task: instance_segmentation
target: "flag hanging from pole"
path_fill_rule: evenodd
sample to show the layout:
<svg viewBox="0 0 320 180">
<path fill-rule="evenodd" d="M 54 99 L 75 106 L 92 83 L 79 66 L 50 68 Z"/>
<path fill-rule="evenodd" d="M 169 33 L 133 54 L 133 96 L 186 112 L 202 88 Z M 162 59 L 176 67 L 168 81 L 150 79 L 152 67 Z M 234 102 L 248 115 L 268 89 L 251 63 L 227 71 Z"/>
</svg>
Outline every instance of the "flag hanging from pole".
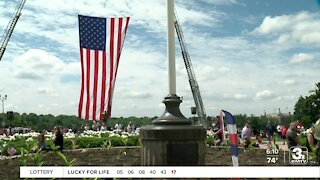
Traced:
<svg viewBox="0 0 320 180">
<path fill-rule="evenodd" d="M 227 124 L 227 130 L 229 135 L 229 139 L 231 148 L 231 152 L 232 158 L 233 166 L 239 166 L 238 159 L 238 138 L 236 124 L 234 117 L 228 112 L 224 110 L 222 110 L 224 113 L 226 118 Z"/>
<path fill-rule="evenodd" d="M 120 18 L 106 18 L 78 15 L 79 25 L 80 50 L 81 70 L 81 87 L 78 111 L 78 116 L 83 119 L 90 120 L 102 120 L 104 111 L 106 111 L 106 116 L 108 119 L 111 115 L 111 109 L 113 93 L 122 48 L 127 30 L 130 17 Z"/>
<path fill-rule="evenodd" d="M 220 120 L 219 124 L 220 122 L 220 127 L 222 135 L 221 137 L 223 138 L 221 140 L 223 144 L 224 141 L 225 139 L 225 133 L 224 124 L 223 115 L 223 111 L 220 112 L 219 122 Z"/>
</svg>

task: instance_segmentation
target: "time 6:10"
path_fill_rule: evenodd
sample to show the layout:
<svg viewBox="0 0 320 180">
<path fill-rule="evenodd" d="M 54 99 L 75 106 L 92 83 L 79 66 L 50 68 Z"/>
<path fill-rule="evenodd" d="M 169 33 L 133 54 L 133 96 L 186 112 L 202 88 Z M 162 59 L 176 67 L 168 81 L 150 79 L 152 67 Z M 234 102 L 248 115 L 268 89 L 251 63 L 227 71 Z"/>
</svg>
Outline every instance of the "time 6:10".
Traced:
<svg viewBox="0 0 320 180">
<path fill-rule="evenodd" d="M 275 149 L 266 149 L 266 154 L 269 155 L 278 155 L 279 153 L 279 149 L 273 148 Z"/>
</svg>

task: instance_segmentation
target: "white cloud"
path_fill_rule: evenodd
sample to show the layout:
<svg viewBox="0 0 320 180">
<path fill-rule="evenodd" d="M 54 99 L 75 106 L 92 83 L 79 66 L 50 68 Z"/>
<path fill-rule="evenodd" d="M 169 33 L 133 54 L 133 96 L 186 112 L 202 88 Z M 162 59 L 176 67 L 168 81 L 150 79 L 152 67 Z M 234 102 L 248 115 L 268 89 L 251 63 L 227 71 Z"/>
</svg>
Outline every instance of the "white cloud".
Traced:
<svg viewBox="0 0 320 180">
<path fill-rule="evenodd" d="M 312 61 L 314 58 L 314 56 L 310 54 L 302 53 L 297 54 L 293 55 L 293 57 L 288 61 L 291 63 L 301 63 L 309 61 Z"/>
<path fill-rule="evenodd" d="M 223 93 L 222 96 L 217 96 L 216 98 L 222 101 L 229 101 L 240 100 L 238 101 L 246 99 L 249 97 L 245 94 L 237 93 L 236 93 L 232 95 L 232 94 L 227 93 Z"/>
<path fill-rule="evenodd" d="M 64 47 L 59 49 L 68 48 L 73 48 L 78 46 L 78 33 L 77 15 L 79 14 L 103 17 L 110 17 L 131 16 L 129 33 L 132 27 L 136 27 L 151 32 L 162 34 L 166 32 L 166 5 L 165 1 L 159 0 L 119 0 L 115 1 L 109 0 L 98 0 L 89 3 L 85 0 L 74 1 L 66 0 L 57 0 L 44 3 L 40 0 L 33 0 L 26 3 L 21 16 L 15 28 L 14 33 L 32 38 L 41 36 L 58 43 Z M 221 18 L 224 14 L 215 10 L 210 11 L 210 16 L 208 16 L 208 12 L 196 10 L 179 3 L 176 3 L 176 7 L 182 24 L 187 23 L 191 25 L 195 25 L 214 26 L 221 23 Z M 4 11 L 0 11 L 0 17 L 7 15 L 6 13 L 12 13 L 15 8 L 9 8 L 4 4 L 0 4 L 0 8 Z M 0 19 L 1 24 L 7 24 L 10 19 Z M 64 8 L 60 8 L 62 4 Z"/>
<path fill-rule="evenodd" d="M 138 99 L 143 98 L 149 98 L 153 95 L 151 93 L 147 92 L 132 92 L 128 94 L 124 97 L 130 98 L 134 98 Z"/>
<path fill-rule="evenodd" d="M 288 16 L 284 15 L 286 16 L 271 17 L 269 16 L 265 17 L 261 25 L 257 28 L 254 31 L 261 34 L 268 34 L 281 31 L 285 31 L 290 29 L 289 25 L 291 25 L 291 21 L 290 20 L 291 16 Z"/>
<path fill-rule="evenodd" d="M 4 104 L 4 108 L 7 109 L 14 110 L 12 111 L 18 110 L 19 106 L 18 106 L 14 104 Z M 2 111 L 1 112 L 2 114 Z"/>
<path fill-rule="evenodd" d="M 39 80 L 43 79 L 43 77 L 39 75 L 35 74 L 37 73 L 32 72 L 28 71 L 30 72 L 26 72 L 20 71 L 21 72 L 17 72 L 15 75 L 16 78 L 24 79 L 35 80 Z"/>
<path fill-rule="evenodd" d="M 281 82 L 283 83 L 281 84 L 286 85 L 292 85 L 296 84 L 296 81 L 292 79 L 287 79 Z"/>
<path fill-rule="evenodd" d="M 14 63 L 21 74 L 21 72 L 27 73 L 40 74 L 41 72 L 41 77 L 50 75 L 50 74 L 60 72 L 64 65 L 64 62 L 56 57 L 50 54 L 45 51 L 38 49 L 31 49 L 26 52 L 14 60 Z"/>
<path fill-rule="evenodd" d="M 45 107 L 45 105 L 41 104 L 39 104 L 38 107 L 39 108 L 41 109 Z"/>
<path fill-rule="evenodd" d="M 17 57 L 12 61 L 1 62 L 0 71 L 0 77 L 7 77 L 1 82 L 4 84 L 3 91 L 8 94 L 9 102 L 16 105 L 13 107 L 7 107 L 9 111 L 11 109 L 20 112 L 35 112 L 43 114 L 75 114 L 76 110 L 71 105 L 67 104 L 78 98 L 79 85 L 70 83 L 62 83 L 60 79 L 66 75 L 79 74 L 80 68 L 80 63 L 72 63 L 65 62 L 53 55 L 43 50 L 37 49 L 31 49 Z M 52 104 L 64 104 L 59 106 L 52 106 Z"/>
<path fill-rule="evenodd" d="M 213 15 L 209 16 L 208 16 L 207 12 L 197 11 L 199 12 L 193 11 L 191 11 L 187 9 L 181 8 L 177 8 L 177 14 L 181 25 L 187 23 L 193 25 L 204 26 L 215 27 L 219 26 L 222 22 L 226 15 L 220 12 L 214 12 L 216 11 L 209 12 Z M 194 22 L 193 19 L 195 19 L 199 22 Z"/>
<path fill-rule="evenodd" d="M 274 94 L 269 90 L 265 90 L 257 92 L 255 97 L 257 97 L 255 98 L 259 100 L 262 99 L 267 99 L 275 97 L 274 96 Z"/>
<path fill-rule="evenodd" d="M 247 95 L 245 94 L 235 94 L 234 97 L 236 99 L 246 99 L 247 97 Z"/>
<path fill-rule="evenodd" d="M 45 94 L 50 95 L 57 96 L 56 91 L 55 89 L 45 88 L 39 88 L 35 91 L 40 94 Z"/>
<path fill-rule="evenodd" d="M 284 15 L 272 17 L 270 16 L 266 16 L 260 26 L 254 29 L 253 33 L 256 34 L 267 35 L 271 35 L 276 38 L 276 42 L 282 44 L 291 43 L 289 44 L 297 43 L 305 45 L 318 46 L 320 45 L 320 31 L 318 30 L 320 25 L 320 13 L 316 12 L 317 13 L 313 13 L 306 11 L 304 11 L 297 14 L 289 15 Z"/>
<path fill-rule="evenodd" d="M 218 5 L 232 5 L 240 3 L 236 0 L 201 0 L 209 4 Z"/>
<path fill-rule="evenodd" d="M 217 67 L 213 65 L 209 66 L 203 66 L 199 64 L 198 63 L 196 67 L 195 65 L 194 71 L 198 72 L 197 73 L 196 76 L 198 81 L 203 81 L 207 82 L 208 81 L 212 81 L 218 77 L 219 76 L 214 76 L 216 75 L 228 73 L 229 69 L 228 67 Z M 187 73 L 184 66 L 183 70 L 183 72 L 184 77 Z"/>
<path fill-rule="evenodd" d="M 54 77 L 53 75 L 61 75 L 66 74 L 64 73 L 78 75 L 80 72 L 80 63 L 78 62 L 65 62 L 60 59 L 54 55 L 51 54 L 46 51 L 39 49 L 30 49 L 13 60 L 13 63 L 15 67 L 15 71 L 18 77 L 19 73 L 21 78 L 22 74 L 30 74 L 32 75 L 41 77 L 46 79 Z"/>
</svg>

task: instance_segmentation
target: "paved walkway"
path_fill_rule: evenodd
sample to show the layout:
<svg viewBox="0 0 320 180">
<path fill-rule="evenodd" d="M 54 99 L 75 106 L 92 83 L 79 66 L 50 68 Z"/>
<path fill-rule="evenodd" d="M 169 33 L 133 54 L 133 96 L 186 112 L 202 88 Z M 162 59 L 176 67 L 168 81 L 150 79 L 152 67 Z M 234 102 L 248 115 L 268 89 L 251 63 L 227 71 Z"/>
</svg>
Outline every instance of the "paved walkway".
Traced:
<svg viewBox="0 0 320 180">
<path fill-rule="evenodd" d="M 277 141 L 276 143 L 279 147 L 280 150 L 284 151 L 288 151 L 288 147 L 286 142 L 284 141 Z M 261 149 L 267 149 L 268 148 L 267 144 L 268 142 L 267 141 L 263 141 L 261 145 L 260 143 L 259 146 Z"/>
</svg>

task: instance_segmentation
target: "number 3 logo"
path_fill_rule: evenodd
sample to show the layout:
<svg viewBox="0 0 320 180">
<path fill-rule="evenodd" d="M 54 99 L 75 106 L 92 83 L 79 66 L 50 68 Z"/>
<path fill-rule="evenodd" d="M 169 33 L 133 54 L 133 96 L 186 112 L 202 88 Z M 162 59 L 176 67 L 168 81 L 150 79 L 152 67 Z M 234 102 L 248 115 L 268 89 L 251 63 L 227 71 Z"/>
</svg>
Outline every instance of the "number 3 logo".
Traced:
<svg viewBox="0 0 320 180">
<path fill-rule="evenodd" d="M 302 153 L 302 149 L 300 148 L 295 148 L 292 150 L 293 154 L 292 152 L 292 157 L 294 160 L 301 159 L 302 159 L 303 155 Z"/>
</svg>

